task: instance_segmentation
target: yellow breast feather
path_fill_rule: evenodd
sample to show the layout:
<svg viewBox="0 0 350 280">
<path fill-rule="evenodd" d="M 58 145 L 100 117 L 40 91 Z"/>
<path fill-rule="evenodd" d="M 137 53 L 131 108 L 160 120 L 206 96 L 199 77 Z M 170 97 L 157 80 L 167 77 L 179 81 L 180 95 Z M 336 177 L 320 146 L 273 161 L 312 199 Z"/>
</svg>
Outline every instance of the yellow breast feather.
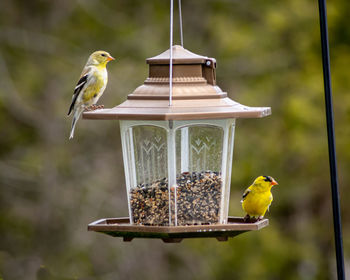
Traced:
<svg viewBox="0 0 350 280">
<path fill-rule="evenodd" d="M 104 89 L 107 82 L 107 80 L 98 72 L 94 72 L 93 75 L 91 84 L 87 86 L 83 93 L 83 94 L 82 98 L 85 105 L 88 106 L 94 104 L 95 99 L 98 99 L 103 92 Z"/>
</svg>

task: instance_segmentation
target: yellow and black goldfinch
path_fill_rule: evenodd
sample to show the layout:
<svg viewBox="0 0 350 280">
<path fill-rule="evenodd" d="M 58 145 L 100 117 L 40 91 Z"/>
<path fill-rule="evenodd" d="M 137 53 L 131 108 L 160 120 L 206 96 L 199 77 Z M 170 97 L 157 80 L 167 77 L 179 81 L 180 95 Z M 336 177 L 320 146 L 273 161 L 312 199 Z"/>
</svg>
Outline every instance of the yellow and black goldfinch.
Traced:
<svg viewBox="0 0 350 280">
<path fill-rule="evenodd" d="M 95 109 L 103 107 L 104 106 L 94 106 L 98 100 L 102 95 L 107 85 L 108 77 L 106 66 L 108 62 L 115 59 L 106 51 L 97 51 L 91 54 L 83 70 L 79 80 L 75 88 L 68 114 L 69 116 L 73 111 L 73 117 L 70 135 L 69 139 L 73 138 L 76 124 L 81 114 L 84 110 L 89 108 L 94 110 Z"/>
<path fill-rule="evenodd" d="M 245 221 L 255 221 L 260 220 L 264 217 L 265 213 L 269 208 L 273 199 L 272 193 L 271 192 L 271 188 L 275 185 L 279 184 L 270 176 L 260 176 L 256 178 L 252 185 L 248 187 L 244 193 L 241 201 L 243 210 L 248 214 L 244 218 Z"/>
</svg>

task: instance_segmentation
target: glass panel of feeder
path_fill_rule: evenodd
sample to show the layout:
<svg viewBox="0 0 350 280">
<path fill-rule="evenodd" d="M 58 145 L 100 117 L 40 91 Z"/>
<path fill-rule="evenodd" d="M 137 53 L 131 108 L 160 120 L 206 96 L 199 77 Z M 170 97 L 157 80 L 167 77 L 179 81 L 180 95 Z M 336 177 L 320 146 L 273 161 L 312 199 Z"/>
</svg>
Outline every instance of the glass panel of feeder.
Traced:
<svg viewBox="0 0 350 280">
<path fill-rule="evenodd" d="M 232 159 L 234 143 L 235 119 L 228 119 L 225 128 L 225 133 L 227 133 L 227 140 L 224 140 L 225 144 L 224 144 L 223 170 L 222 174 L 223 182 L 222 198 L 220 211 L 220 223 L 223 224 L 227 223 L 228 215 L 228 211 L 230 195 L 231 173 L 232 167 Z"/>
<path fill-rule="evenodd" d="M 163 178 L 167 176 L 168 169 L 167 164 L 167 134 L 165 129 L 160 127 L 148 125 L 144 125 L 142 126 L 137 126 L 133 127 L 133 139 L 135 159 L 136 169 L 136 176 L 137 184 L 142 184 L 146 186 L 150 185 L 155 181 L 159 179 Z"/>
<path fill-rule="evenodd" d="M 167 175 L 168 171 L 167 156 L 167 133 L 165 129 L 160 127 L 150 125 L 132 126 L 133 157 L 134 156 L 136 184 L 130 187 L 130 208 L 133 223 L 137 224 L 156 225 L 169 225 L 169 201 L 168 182 Z"/>
<path fill-rule="evenodd" d="M 177 225 L 219 223 L 220 219 L 220 214 L 222 191 L 222 170 L 224 128 L 212 125 L 194 125 L 180 128 L 176 131 L 177 178 L 176 199 L 175 208 Z"/>
<path fill-rule="evenodd" d="M 124 166 L 124 170 L 126 182 L 127 195 L 128 199 L 128 203 L 130 223 L 133 223 L 132 214 L 131 216 L 130 199 L 130 189 L 136 185 L 135 167 L 134 160 L 133 146 L 132 139 L 132 128 L 128 128 L 127 122 L 121 120 L 120 124 L 123 155 Z"/>
</svg>

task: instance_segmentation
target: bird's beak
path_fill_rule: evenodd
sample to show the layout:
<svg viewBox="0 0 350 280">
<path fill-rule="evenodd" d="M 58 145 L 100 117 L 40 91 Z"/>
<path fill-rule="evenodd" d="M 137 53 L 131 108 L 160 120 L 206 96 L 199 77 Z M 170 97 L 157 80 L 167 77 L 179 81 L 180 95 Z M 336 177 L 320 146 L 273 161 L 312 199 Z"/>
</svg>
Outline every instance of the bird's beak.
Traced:
<svg viewBox="0 0 350 280">
<path fill-rule="evenodd" d="M 111 56 L 108 56 L 107 59 L 107 61 L 111 61 L 116 59 Z"/>
<path fill-rule="evenodd" d="M 271 183 L 272 186 L 277 185 L 278 185 L 277 181 L 273 180 Z"/>
</svg>

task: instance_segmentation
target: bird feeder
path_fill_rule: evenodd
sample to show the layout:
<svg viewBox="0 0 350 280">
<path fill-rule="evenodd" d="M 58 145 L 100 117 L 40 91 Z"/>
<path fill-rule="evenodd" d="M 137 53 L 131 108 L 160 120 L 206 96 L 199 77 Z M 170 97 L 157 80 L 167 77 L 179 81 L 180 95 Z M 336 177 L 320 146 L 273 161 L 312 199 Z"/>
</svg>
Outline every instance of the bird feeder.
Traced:
<svg viewBox="0 0 350 280">
<path fill-rule="evenodd" d="M 121 135 L 129 214 L 129 219 L 104 219 L 90 224 L 88 229 L 108 233 L 114 236 L 123 236 L 125 241 L 136 237 L 159 237 L 166 241 L 177 241 L 187 237 L 203 237 L 214 236 L 220 240 L 224 240 L 239 233 L 260 228 L 268 224 L 268 219 L 248 224 L 237 218 L 228 217 L 235 122 L 237 118 L 261 118 L 271 114 L 270 107 L 248 107 L 238 103 L 227 97 L 227 93 L 222 91 L 216 83 L 216 59 L 195 54 L 179 46 L 173 46 L 172 53 L 173 61 L 172 97 L 169 105 L 169 77 L 170 49 L 159 55 L 146 60 L 149 67 L 149 77 L 127 97 L 125 102 L 111 109 L 103 109 L 83 113 L 83 119 L 94 119 L 120 120 Z"/>
</svg>

